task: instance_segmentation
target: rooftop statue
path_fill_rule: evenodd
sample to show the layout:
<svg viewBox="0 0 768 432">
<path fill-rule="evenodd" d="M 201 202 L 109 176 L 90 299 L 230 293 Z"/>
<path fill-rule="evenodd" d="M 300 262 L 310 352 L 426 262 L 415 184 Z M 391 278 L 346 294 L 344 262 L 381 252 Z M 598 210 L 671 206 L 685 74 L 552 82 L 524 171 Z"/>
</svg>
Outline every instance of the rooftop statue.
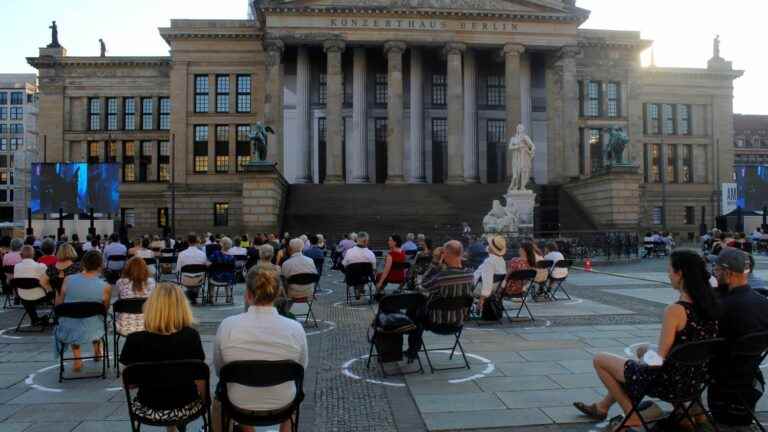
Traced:
<svg viewBox="0 0 768 432">
<path fill-rule="evenodd" d="M 58 35 L 58 30 L 57 26 L 56 21 L 53 21 L 51 26 L 49 26 L 49 29 L 51 29 L 51 43 L 46 47 L 49 48 L 60 48 L 61 46 L 59 42 Z"/>
<path fill-rule="evenodd" d="M 617 126 L 613 126 L 610 131 L 609 142 L 606 151 L 606 159 L 609 165 L 624 165 L 631 161 L 624 161 L 624 154 L 626 146 L 628 145 L 630 141 L 627 135 L 623 130 L 623 129 Z"/>
</svg>

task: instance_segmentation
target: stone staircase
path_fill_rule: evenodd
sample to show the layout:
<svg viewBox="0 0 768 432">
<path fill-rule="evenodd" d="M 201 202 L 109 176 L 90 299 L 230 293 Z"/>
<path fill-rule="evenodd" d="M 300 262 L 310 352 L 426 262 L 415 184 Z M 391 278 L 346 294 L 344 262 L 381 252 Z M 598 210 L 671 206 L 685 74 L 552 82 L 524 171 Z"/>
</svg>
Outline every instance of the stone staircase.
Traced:
<svg viewBox="0 0 768 432">
<path fill-rule="evenodd" d="M 534 215 L 534 231 L 538 233 L 547 232 L 570 231 L 594 231 L 599 229 L 590 216 L 578 201 L 560 185 L 542 185 L 537 187 L 537 205 Z"/>
</svg>

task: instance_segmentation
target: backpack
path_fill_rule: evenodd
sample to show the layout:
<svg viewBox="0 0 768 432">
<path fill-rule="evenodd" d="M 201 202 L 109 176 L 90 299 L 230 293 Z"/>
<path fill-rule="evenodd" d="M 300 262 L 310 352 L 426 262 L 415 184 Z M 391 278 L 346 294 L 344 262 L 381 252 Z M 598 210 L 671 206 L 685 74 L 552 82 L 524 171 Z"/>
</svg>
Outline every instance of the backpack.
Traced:
<svg viewBox="0 0 768 432">
<path fill-rule="evenodd" d="M 485 321 L 498 321 L 502 318 L 503 314 L 503 305 L 501 297 L 496 295 L 493 295 L 485 299 L 482 310 L 481 319 Z"/>
</svg>

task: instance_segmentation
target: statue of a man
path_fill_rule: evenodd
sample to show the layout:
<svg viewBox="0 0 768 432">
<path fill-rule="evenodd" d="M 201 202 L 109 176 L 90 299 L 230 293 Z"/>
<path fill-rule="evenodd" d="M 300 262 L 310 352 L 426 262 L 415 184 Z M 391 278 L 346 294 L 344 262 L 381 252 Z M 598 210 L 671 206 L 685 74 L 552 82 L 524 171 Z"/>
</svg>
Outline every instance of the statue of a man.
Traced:
<svg viewBox="0 0 768 432">
<path fill-rule="evenodd" d="M 104 39 L 99 39 L 100 47 L 100 57 L 106 57 L 107 49 L 104 41 L 102 40 Z"/>
<path fill-rule="evenodd" d="M 58 39 L 58 30 L 57 26 L 56 21 L 53 21 L 51 26 L 49 26 L 49 29 L 51 29 L 51 43 L 46 47 L 51 48 L 60 48 L 61 46 Z"/>
<path fill-rule="evenodd" d="M 266 126 L 259 122 L 251 126 L 250 136 L 249 137 L 251 145 L 251 159 L 256 161 L 257 157 L 260 162 L 264 162 L 266 160 L 268 149 L 268 134 L 274 134 L 275 132 L 270 126 Z"/>
<path fill-rule="evenodd" d="M 720 36 L 716 34 L 716 37 L 713 42 L 713 57 L 717 59 L 718 58 L 720 58 Z"/>
<path fill-rule="evenodd" d="M 512 174 L 511 172 L 512 181 L 508 191 L 523 191 L 526 187 L 531 175 L 533 160 L 535 156 L 536 149 L 535 145 L 528 135 L 525 134 L 525 128 L 521 123 L 517 128 L 517 134 L 510 139 L 508 148 L 510 151 Z"/>
<path fill-rule="evenodd" d="M 613 126 L 611 129 L 609 139 L 606 158 L 609 164 L 625 164 L 624 155 L 625 147 L 629 144 L 629 139 L 623 129 L 617 126 Z"/>
</svg>

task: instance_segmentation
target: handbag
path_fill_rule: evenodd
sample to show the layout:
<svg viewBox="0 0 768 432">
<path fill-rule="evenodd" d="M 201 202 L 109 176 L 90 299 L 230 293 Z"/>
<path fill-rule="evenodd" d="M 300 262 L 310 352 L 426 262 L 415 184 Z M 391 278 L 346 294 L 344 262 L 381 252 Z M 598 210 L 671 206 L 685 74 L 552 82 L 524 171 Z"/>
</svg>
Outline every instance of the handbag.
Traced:
<svg viewBox="0 0 768 432">
<path fill-rule="evenodd" d="M 395 312 L 391 313 L 379 313 L 377 326 L 385 332 L 390 333 L 407 333 L 416 330 L 417 327 L 413 321 L 406 315 L 402 313 Z"/>
</svg>

